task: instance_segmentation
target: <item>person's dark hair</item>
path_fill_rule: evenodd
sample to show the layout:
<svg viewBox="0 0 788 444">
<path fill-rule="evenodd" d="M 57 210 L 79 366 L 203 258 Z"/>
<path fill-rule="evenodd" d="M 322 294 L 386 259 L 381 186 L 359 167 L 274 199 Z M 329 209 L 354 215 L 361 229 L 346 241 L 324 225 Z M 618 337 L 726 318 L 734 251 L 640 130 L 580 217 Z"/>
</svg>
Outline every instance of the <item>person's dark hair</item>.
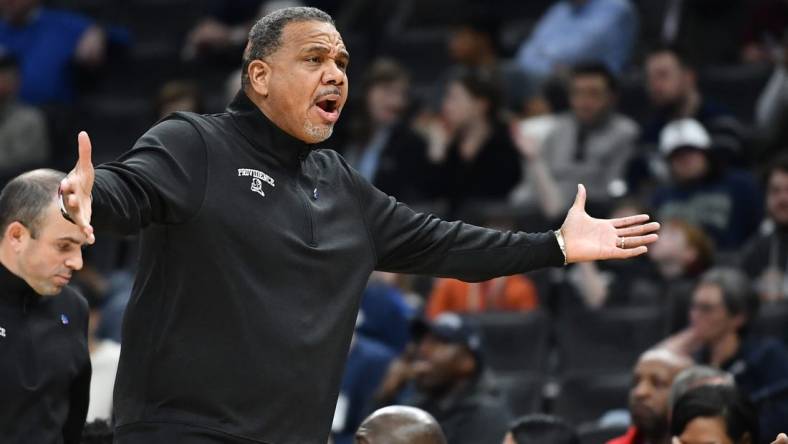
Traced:
<svg viewBox="0 0 788 444">
<path fill-rule="evenodd" d="M 666 44 L 660 44 L 648 50 L 647 59 L 659 54 L 667 53 L 673 55 L 678 61 L 683 68 L 695 71 L 696 70 L 695 63 L 690 58 L 687 52 L 682 48 L 676 45 Z"/>
<path fill-rule="evenodd" d="M 410 76 L 406 69 L 395 60 L 387 58 L 381 58 L 374 61 L 367 70 L 362 81 L 362 88 L 365 94 L 375 85 L 384 84 L 400 81 L 409 81 Z"/>
<path fill-rule="evenodd" d="M 579 444 L 580 440 L 575 429 L 560 418 L 548 415 L 540 414 L 533 414 L 521 417 L 514 421 L 510 427 L 510 431 L 514 440 L 518 444 L 539 444 L 543 443 L 560 444 Z"/>
<path fill-rule="evenodd" d="M 768 183 L 771 179 L 771 176 L 776 172 L 781 172 L 788 175 L 788 154 L 781 154 L 772 160 L 768 165 L 764 175 L 764 183 L 768 185 Z"/>
<path fill-rule="evenodd" d="M 251 61 L 266 58 L 280 48 L 282 44 L 281 38 L 283 30 L 287 24 L 298 22 L 315 21 L 335 24 L 331 16 L 323 11 L 313 7 L 290 7 L 277 10 L 259 19 L 250 30 L 248 38 L 248 45 L 243 54 L 242 75 L 242 85 L 245 89 L 248 85 L 248 67 Z"/>
<path fill-rule="evenodd" d="M 680 436 L 690 422 L 697 418 L 721 418 L 725 424 L 727 434 L 733 443 L 740 443 L 748 434 L 752 443 L 758 443 L 759 431 L 757 411 L 747 397 L 734 387 L 719 385 L 706 385 L 691 390 L 678 399 L 672 414 L 671 431 L 674 436 Z"/>
<path fill-rule="evenodd" d="M 744 325 L 739 329 L 739 334 L 745 334 L 750 321 L 754 318 L 757 313 L 758 307 L 758 297 L 752 292 L 751 282 L 744 272 L 739 269 L 732 267 L 714 267 L 703 274 L 700 278 L 698 285 L 710 284 L 719 287 L 722 293 L 723 302 L 729 314 L 733 315 L 744 314 L 746 318 Z"/>
<path fill-rule="evenodd" d="M 590 61 L 588 62 L 578 63 L 572 68 L 571 75 L 572 79 L 584 76 L 599 76 L 604 79 L 610 92 L 616 92 L 618 88 L 618 81 L 616 77 L 606 64 L 596 61 Z"/>
<path fill-rule="evenodd" d="M 96 420 L 85 425 L 80 442 L 82 444 L 112 444 L 113 440 L 113 431 L 110 424 L 106 421 L 102 420 Z"/>
<path fill-rule="evenodd" d="M 49 169 L 39 169 L 25 173 L 14 178 L 5 186 L 0 194 L 0 233 L 4 233 L 12 222 L 19 222 L 30 230 L 31 235 L 34 239 L 40 230 L 45 212 L 49 206 L 55 201 L 57 190 L 61 181 L 66 175 L 61 172 Z"/>
<path fill-rule="evenodd" d="M 5 50 L 0 50 L 0 70 L 10 70 L 8 69 L 19 70 L 19 63 L 17 57 L 11 53 Z"/>
<path fill-rule="evenodd" d="M 492 71 L 484 69 L 462 69 L 451 80 L 457 82 L 465 88 L 473 97 L 487 100 L 488 106 L 487 116 L 490 120 L 496 118 L 500 109 L 502 97 L 501 96 L 500 81 Z"/>
</svg>

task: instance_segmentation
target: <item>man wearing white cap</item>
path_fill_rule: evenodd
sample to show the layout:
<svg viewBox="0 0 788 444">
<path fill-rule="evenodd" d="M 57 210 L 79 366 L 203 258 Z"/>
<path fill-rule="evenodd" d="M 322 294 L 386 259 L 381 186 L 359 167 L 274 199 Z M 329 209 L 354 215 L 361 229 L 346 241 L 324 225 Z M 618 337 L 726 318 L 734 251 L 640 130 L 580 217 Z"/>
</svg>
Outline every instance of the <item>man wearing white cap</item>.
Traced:
<svg viewBox="0 0 788 444">
<path fill-rule="evenodd" d="M 654 205 L 660 220 L 679 219 L 695 224 L 702 228 L 715 240 L 717 247 L 724 251 L 737 248 L 754 232 L 761 220 L 763 214 L 761 193 L 754 178 L 744 171 L 720 168 L 715 161 L 711 137 L 701 124 L 693 119 L 678 119 L 670 123 L 661 131 L 659 149 L 668 164 L 671 179 L 669 184 L 656 190 L 654 197 Z"/>
</svg>

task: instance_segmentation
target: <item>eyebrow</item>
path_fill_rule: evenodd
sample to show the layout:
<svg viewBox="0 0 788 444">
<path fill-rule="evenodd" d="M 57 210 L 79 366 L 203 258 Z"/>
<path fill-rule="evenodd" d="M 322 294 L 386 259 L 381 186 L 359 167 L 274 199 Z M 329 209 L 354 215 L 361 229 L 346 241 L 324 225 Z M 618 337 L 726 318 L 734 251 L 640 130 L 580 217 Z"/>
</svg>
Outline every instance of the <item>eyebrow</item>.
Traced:
<svg viewBox="0 0 788 444">
<path fill-rule="evenodd" d="M 68 236 L 64 236 L 66 237 L 61 237 L 56 240 L 61 241 L 67 241 L 78 245 L 82 245 L 84 243 L 83 242 L 75 238 Z"/>
<path fill-rule="evenodd" d="M 326 54 L 331 52 L 329 48 L 325 46 L 319 45 L 314 45 L 303 49 L 302 52 L 307 53 L 316 52 Z M 338 52 L 338 56 L 344 58 L 346 61 L 350 59 L 350 55 L 348 51 L 344 49 L 340 49 Z"/>
</svg>

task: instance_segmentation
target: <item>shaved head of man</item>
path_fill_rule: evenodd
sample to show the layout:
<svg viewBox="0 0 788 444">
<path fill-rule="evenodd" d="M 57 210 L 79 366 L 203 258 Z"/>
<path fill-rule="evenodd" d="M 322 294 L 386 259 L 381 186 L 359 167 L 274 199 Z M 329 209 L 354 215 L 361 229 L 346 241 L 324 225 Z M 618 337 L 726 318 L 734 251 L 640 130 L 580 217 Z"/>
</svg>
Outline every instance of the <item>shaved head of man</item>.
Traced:
<svg viewBox="0 0 788 444">
<path fill-rule="evenodd" d="M 366 418 L 360 426 L 355 436 L 354 444 L 446 444 L 446 440 L 442 431 L 435 418 L 428 413 L 415 407 L 399 406 L 389 406 L 376 411 Z"/>
</svg>

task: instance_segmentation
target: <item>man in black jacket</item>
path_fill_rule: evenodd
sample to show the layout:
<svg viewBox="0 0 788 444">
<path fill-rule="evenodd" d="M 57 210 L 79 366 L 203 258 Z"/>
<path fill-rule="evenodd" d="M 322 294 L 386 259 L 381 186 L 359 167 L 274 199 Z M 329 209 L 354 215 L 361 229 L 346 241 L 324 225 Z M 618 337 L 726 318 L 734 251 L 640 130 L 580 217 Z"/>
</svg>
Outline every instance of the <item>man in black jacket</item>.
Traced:
<svg viewBox="0 0 788 444">
<path fill-rule="evenodd" d="M 346 68 L 350 57 L 330 16 L 314 8 L 286 8 L 263 17 L 251 30 L 243 65 L 243 87 L 225 113 L 213 115 L 178 113 L 152 127 L 122 159 L 92 169 L 88 136 L 81 132 L 78 165 L 61 184 L 65 213 L 93 240 L 93 228 L 120 233 L 141 233 L 141 254 L 137 280 L 124 320 L 124 344 L 115 387 L 116 442 L 121 444 L 187 442 L 196 444 L 225 442 L 312 443 L 326 442 L 362 291 L 374 269 L 480 280 L 573 261 L 639 255 L 656 239 L 657 224 L 644 224 L 647 216 L 610 221 L 592 219 L 583 211 L 584 189 L 561 231 L 536 234 L 498 232 L 418 214 L 374 188 L 322 142 L 329 138 L 347 97 Z"/>
<path fill-rule="evenodd" d="M 74 271 L 82 267 L 81 247 L 88 241 L 81 230 L 61 217 L 55 192 L 64 174 L 51 170 L 35 170 L 11 180 L 0 195 L 0 361 L 0 442 L 7 444 L 79 444 L 88 406 L 91 371 L 87 342 L 88 307 L 86 301 L 66 285 Z"/>
</svg>

